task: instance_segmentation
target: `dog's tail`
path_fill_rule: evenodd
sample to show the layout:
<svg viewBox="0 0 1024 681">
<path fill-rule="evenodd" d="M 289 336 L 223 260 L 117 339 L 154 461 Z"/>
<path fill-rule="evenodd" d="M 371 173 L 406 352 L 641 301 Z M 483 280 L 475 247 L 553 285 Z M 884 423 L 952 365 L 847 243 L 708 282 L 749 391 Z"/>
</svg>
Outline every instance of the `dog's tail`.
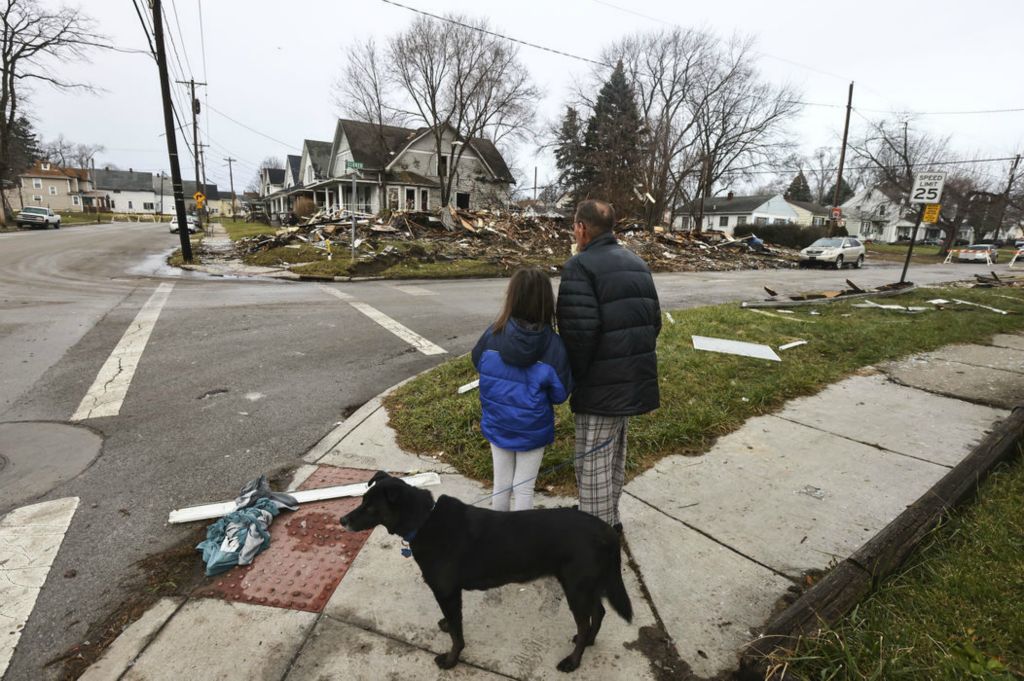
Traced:
<svg viewBox="0 0 1024 681">
<path fill-rule="evenodd" d="M 621 549 L 618 541 L 614 546 L 614 557 L 605 580 L 605 595 L 613 608 L 626 622 L 631 622 L 633 613 L 631 602 L 622 579 L 621 562 Z"/>
</svg>

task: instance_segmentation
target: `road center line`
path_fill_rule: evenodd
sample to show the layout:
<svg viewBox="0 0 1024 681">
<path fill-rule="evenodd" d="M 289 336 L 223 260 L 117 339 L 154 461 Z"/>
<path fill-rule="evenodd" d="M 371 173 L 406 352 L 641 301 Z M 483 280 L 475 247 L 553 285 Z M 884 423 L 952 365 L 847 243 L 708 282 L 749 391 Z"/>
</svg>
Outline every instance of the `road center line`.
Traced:
<svg viewBox="0 0 1024 681">
<path fill-rule="evenodd" d="M 435 355 L 447 353 L 444 349 L 412 331 L 403 325 L 370 305 L 360 302 L 350 301 L 349 304 L 357 310 L 417 349 L 417 350 L 426 355 Z"/>
<path fill-rule="evenodd" d="M 26 624 L 63 540 L 79 502 L 78 497 L 69 497 L 22 507 L 10 512 L 0 520 L 0 627 L 0 678 L 4 675 Z"/>
<path fill-rule="evenodd" d="M 394 289 L 412 296 L 432 296 L 437 294 L 433 291 L 419 286 L 408 285 L 398 285 L 391 287 Z"/>
<path fill-rule="evenodd" d="M 76 421 L 99 417 L 114 416 L 118 414 L 149 338 L 161 311 L 174 287 L 174 283 L 161 283 L 140 310 L 100 370 L 94 382 L 82 400 L 71 420 Z"/>
</svg>

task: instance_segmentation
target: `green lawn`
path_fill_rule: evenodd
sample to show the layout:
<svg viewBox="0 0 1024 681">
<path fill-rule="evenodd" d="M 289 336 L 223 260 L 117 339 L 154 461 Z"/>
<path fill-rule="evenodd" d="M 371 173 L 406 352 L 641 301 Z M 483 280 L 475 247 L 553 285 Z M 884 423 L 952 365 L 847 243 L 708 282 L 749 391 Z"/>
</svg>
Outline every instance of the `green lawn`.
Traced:
<svg viewBox="0 0 1024 681">
<path fill-rule="evenodd" d="M 983 341 L 995 333 L 1024 329 L 1024 316 L 998 314 L 965 306 L 913 315 L 874 309 L 851 308 L 848 302 L 801 308 L 793 315 L 766 316 L 733 304 L 671 312 L 676 323 L 665 322 L 658 346 L 662 407 L 653 413 L 631 420 L 627 476 L 635 476 L 669 453 L 698 454 L 707 451 L 716 438 L 737 429 L 747 418 L 777 410 L 788 399 L 813 393 L 869 365 L 954 342 Z M 479 431 L 480 407 L 476 391 L 457 396 L 456 387 L 477 378 L 468 356 L 451 361 L 401 387 L 385 400 L 400 445 L 415 452 L 438 453 L 461 473 L 485 482 L 491 478 L 491 458 L 488 446 Z M 799 338 L 809 343 L 780 353 L 780 363 L 692 350 L 691 334 L 779 345 Z M 936 296 L 956 297 L 1024 313 L 1024 291 L 972 289 L 926 289 L 885 301 L 916 305 Z M 574 426 L 567 405 L 556 410 L 556 441 L 545 452 L 543 468 L 571 459 Z M 574 484 L 571 466 L 540 478 L 540 485 L 553 485 L 563 492 L 571 492 Z M 995 295 L 1014 297 L 1018 303 Z M 811 308 L 821 315 L 809 315 Z"/>
<path fill-rule="evenodd" d="M 279 229 L 259 222 L 247 222 L 240 220 L 221 219 L 217 221 L 224 227 L 232 241 L 236 241 L 240 239 L 252 236 L 267 234 L 273 234 Z"/>
<path fill-rule="evenodd" d="M 61 213 L 61 219 L 62 225 L 87 224 L 106 223 L 112 220 L 113 213 L 101 213 L 97 214 L 91 213 Z"/>
<path fill-rule="evenodd" d="M 865 245 L 868 259 L 901 262 L 905 261 L 908 245 L 904 244 L 869 243 Z M 939 255 L 942 247 L 931 245 L 925 246 L 915 244 L 912 262 L 923 264 L 941 263 L 946 257 Z"/>
<path fill-rule="evenodd" d="M 977 502 L 954 513 L 947 523 L 932 532 L 899 572 L 887 580 L 836 627 L 814 638 L 802 639 L 793 653 L 772 661 L 788 667 L 785 678 L 825 680 L 958 681 L 964 679 L 1009 680 L 1024 678 L 1024 500 L 1024 462 L 1019 459 L 992 476 L 981 486 Z"/>
</svg>

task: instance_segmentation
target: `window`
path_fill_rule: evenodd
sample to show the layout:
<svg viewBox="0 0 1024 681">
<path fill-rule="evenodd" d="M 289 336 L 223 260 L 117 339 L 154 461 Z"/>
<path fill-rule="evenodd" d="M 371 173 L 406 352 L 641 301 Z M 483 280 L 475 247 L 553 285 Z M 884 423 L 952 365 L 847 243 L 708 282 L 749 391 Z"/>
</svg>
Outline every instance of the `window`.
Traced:
<svg viewBox="0 0 1024 681">
<path fill-rule="evenodd" d="M 130 199 L 128 202 L 128 208 L 129 210 L 133 209 L 133 203 Z"/>
<path fill-rule="evenodd" d="M 52 185 L 48 187 L 48 191 L 49 195 L 54 196 L 56 196 L 58 192 L 57 191 L 57 187 Z"/>
<path fill-rule="evenodd" d="M 741 215 L 737 217 L 737 226 L 742 226 L 747 224 L 747 216 L 743 215 Z"/>
<path fill-rule="evenodd" d="M 41 189 L 42 187 L 42 180 L 39 178 L 33 178 L 32 183 L 32 187 L 35 189 Z"/>
<path fill-rule="evenodd" d="M 387 208 L 390 210 L 399 210 L 399 191 L 398 187 L 390 186 L 387 189 Z"/>
<path fill-rule="evenodd" d="M 787 220 L 783 218 L 776 218 L 773 220 L 773 224 L 778 225 L 783 225 L 787 223 Z"/>
<path fill-rule="evenodd" d="M 405 190 L 405 210 L 415 210 L 416 204 L 416 189 L 408 186 Z"/>
<path fill-rule="evenodd" d="M 815 226 L 823 226 L 825 223 L 825 218 L 823 217 L 813 217 L 812 220 L 812 225 Z"/>
<path fill-rule="evenodd" d="M 50 163 L 42 163 L 40 168 L 44 171 L 46 171 L 50 170 Z"/>
<path fill-rule="evenodd" d="M 429 189 L 420 189 L 420 210 L 425 211 L 429 210 Z"/>
<path fill-rule="evenodd" d="M 877 211 L 879 216 L 883 216 L 886 214 L 887 206 L 884 204 L 880 204 L 878 207 L 878 211 Z"/>
<path fill-rule="evenodd" d="M 871 221 L 860 221 L 860 232 L 863 234 L 871 233 L 873 231 Z"/>
<path fill-rule="evenodd" d="M 756 217 L 755 220 L 755 225 L 762 226 L 764 226 L 768 224 L 768 218 L 764 217 Z"/>
<path fill-rule="evenodd" d="M 146 210 L 154 210 L 154 203 L 150 202 L 144 202 L 143 205 L 143 209 Z"/>
<path fill-rule="evenodd" d="M 76 206 L 80 204 L 80 198 L 77 194 L 72 197 L 72 201 L 73 205 L 77 205 Z"/>
<path fill-rule="evenodd" d="M 460 209 L 468 210 L 470 207 L 470 194 L 463 192 L 456 192 L 456 207 Z"/>
<path fill-rule="evenodd" d="M 42 199 L 42 195 L 33 195 L 32 200 L 37 203 L 41 203 Z"/>
<path fill-rule="evenodd" d="M 438 160 L 437 173 L 439 177 L 446 177 L 448 173 L 448 155 L 441 155 Z"/>
<path fill-rule="evenodd" d="M 729 220 L 728 216 L 721 216 L 719 219 L 719 226 L 722 227 L 727 227 L 729 222 Z"/>
</svg>

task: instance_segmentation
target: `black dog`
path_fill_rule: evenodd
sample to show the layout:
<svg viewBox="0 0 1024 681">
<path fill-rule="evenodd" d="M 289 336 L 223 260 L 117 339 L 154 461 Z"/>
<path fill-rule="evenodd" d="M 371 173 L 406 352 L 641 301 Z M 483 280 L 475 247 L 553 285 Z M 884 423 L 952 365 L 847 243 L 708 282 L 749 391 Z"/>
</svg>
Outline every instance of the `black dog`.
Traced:
<svg viewBox="0 0 1024 681">
<path fill-rule="evenodd" d="M 632 619 L 632 607 L 621 577 L 619 538 L 615 530 L 594 516 L 572 509 L 557 509 L 499 512 L 473 507 L 444 494 L 435 503 L 431 492 L 416 488 L 383 472 L 376 473 L 360 506 L 339 520 L 348 531 L 362 531 L 382 524 L 390 533 L 402 536 L 408 543 L 414 557 L 444 616 L 437 625 L 452 637 L 451 651 L 435 657 L 436 664 L 445 670 L 455 665 L 464 646 L 462 619 L 462 590 L 484 590 L 514 582 L 525 582 L 551 575 L 560 581 L 577 626 L 573 652 L 557 664 L 559 671 L 568 672 L 578 668 L 585 647 L 594 643 L 605 613 L 601 597 L 606 597 L 616 612 L 628 622 Z"/>
</svg>

